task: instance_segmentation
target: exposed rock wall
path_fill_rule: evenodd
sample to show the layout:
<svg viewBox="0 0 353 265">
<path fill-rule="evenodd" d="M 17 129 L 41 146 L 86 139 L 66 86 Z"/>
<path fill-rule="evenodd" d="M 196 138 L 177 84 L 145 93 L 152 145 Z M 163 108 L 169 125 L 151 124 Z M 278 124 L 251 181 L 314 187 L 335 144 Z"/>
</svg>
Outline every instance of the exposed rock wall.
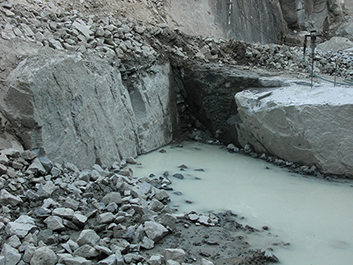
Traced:
<svg viewBox="0 0 353 265">
<path fill-rule="evenodd" d="M 334 17 L 342 15 L 342 0 L 279 0 L 280 2 L 283 15 L 289 27 L 294 29 L 299 28 L 303 28 L 305 29 L 314 27 L 318 30 L 322 30 L 322 26 L 324 21 L 327 17 Z"/>
<path fill-rule="evenodd" d="M 68 56 L 34 56 L 24 61 L 11 73 L 6 82 L 6 88 L 2 94 L 1 103 L 3 111 L 16 128 L 18 135 L 27 149 L 43 148 L 48 158 L 55 162 L 72 161 L 82 168 L 90 166 L 98 161 L 107 166 L 124 158 L 147 152 L 170 142 L 172 138 L 170 80 L 169 76 L 170 68 L 168 63 L 156 64 L 145 70 L 143 76 L 135 76 L 136 86 L 125 87 L 122 81 L 120 71 L 96 57 L 87 57 L 83 59 L 78 56 Z"/>
<path fill-rule="evenodd" d="M 271 96 L 268 92 L 246 91 L 238 93 L 235 97 L 241 122 L 237 127 L 239 141 L 243 147 L 249 143 L 256 151 L 275 155 L 283 159 L 297 163 L 311 166 L 315 165 L 319 170 L 326 173 L 353 176 L 353 137 L 351 132 L 353 127 L 352 111 L 353 107 L 351 103 L 352 93 L 350 89 L 338 88 L 333 89 L 327 87 L 315 88 L 311 91 L 309 87 L 295 87 L 271 90 Z"/>
<path fill-rule="evenodd" d="M 180 69 L 179 72 L 174 71 L 175 76 L 179 76 L 179 86 L 183 99 L 179 102 L 185 106 L 185 112 L 182 116 L 188 118 L 182 123 L 191 123 L 190 127 L 209 132 L 209 135 L 226 143 L 232 142 L 237 144 L 237 137 L 235 128 L 237 109 L 234 100 L 234 95 L 239 92 L 252 87 L 276 87 L 283 84 L 281 81 L 264 77 L 260 74 L 253 71 L 235 69 L 227 66 L 220 66 L 216 64 L 208 64 L 204 65 L 195 65 Z M 181 115 L 184 112 L 180 111 Z"/>
</svg>

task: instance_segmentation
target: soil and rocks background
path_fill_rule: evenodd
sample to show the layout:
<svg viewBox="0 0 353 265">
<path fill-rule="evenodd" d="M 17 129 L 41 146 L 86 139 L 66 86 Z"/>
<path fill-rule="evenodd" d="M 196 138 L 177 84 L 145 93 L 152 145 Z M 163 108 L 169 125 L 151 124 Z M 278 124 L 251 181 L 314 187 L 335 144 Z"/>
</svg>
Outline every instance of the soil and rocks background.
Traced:
<svg viewBox="0 0 353 265">
<path fill-rule="evenodd" d="M 234 213 L 191 213 L 184 215 L 173 211 L 168 205 L 170 199 L 168 193 L 170 181 L 168 175 L 158 176 L 134 176 L 129 164 L 137 163 L 132 157 L 121 157 L 107 167 L 98 161 L 89 169 L 80 169 L 69 161 L 61 163 L 51 161 L 40 149 L 34 149 L 27 145 L 21 134 L 25 135 L 26 129 L 36 123 L 31 120 L 24 127 L 22 117 L 16 125 L 7 120 L 13 114 L 10 108 L 1 114 L 0 197 L 0 240 L 1 245 L 0 264 L 120 264 L 265 264 L 278 261 L 270 246 L 259 250 L 253 249 L 246 241 L 246 234 L 256 234 L 272 236 L 267 226 L 256 228 L 240 224 L 241 218 Z M 167 13 L 170 3 L 166 1 L 132 1 L 62 1 L 54 2 L 30 1 L 0 2 L 1 44 L 0 54 L 1 60 L 0 71 L 1 93 L 6 91 L 10 75 L 19 65 L 27 63 L 46 65 L 53 58 L 72 56 L 73 61 L 88 58 L 103 61 L 119 71 L 124 83 L 133 86 L 140 72 L 152 66 L 170 62 L 175 78 L 174 83 L 187 82 L 193 74 L 199 72 L 194 79 L 204 81 L 205 72 L 214 72 L 223 78 L 232 77 L 236 83 L 241 79 L 244 85 L 279 86 L 281 82 L 268 84 L 260 78 L 283 76 L 307 80 L 310 74 L 303 61 L 303 48 L 294 44 L 309 32 L 295 33 L 288 28 L 284 38 L 278 38 L 278 43 L 285 40 L 285 44 L 260 44 L 225 38 L 225 34 L 212 34 L 220 29 L 206 26 L 199 31 L 209 35 L 192 35 Z M 340 9 L 335 10 L 328 33 L 331 40 L 327 42 L 322 38 L 314 59 L 316 72 L 329 78 L 337 77 L 341 80 L 352 79 L 353 67 L 350 52 L 353 47 L 350 17 Z M 176 124 L 178 136 L 189 136 L 194 139 L 203 141 L 223 137 L 218 125 L 207 127 L 202 122 L 203 113 L 198 117 L 190 103 L 190 93 L 175 85 L 175 107 L 179 120 Z M 251 71 L 246 78 L 234 73 L 234 67 L 238 71 Z M 39 62 L 32 60 L 42 55 L 45 60 Z M 295 30 L 309 30 L 302 25 Z M 276 244 L 289 245 L 279 239 Z M 231 106 L 232 96 L 226 102 Z M 228 117 L 215 117 L 220 121 Z"/>
</svg>

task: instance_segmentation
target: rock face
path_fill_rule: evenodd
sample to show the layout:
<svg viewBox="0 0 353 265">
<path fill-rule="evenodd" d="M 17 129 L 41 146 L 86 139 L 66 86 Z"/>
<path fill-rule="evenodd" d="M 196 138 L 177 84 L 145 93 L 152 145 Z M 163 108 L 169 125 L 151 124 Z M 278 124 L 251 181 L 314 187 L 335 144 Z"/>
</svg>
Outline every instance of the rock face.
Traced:
<svg viewBox="0 0 353 265">
<path fill-rule="evenodd" d="M 282 85 L 283 83 L 275 79 L 264 78 L 260 75 L 252 71 L 244 70 L 239 70 L 229 67 L 210 64 L 211 65 L 196 66 L 192 68 L 186 69 L 181 73 L 182 91 L 190 112 L 187 116 L 192 116 L 195 120 L 193 126 L 199 129 L 207 131 L 211 134 L 211 136 L 225 142 L 237 142 L 236 132 L 233 128 L 237 121 L 235 117 L 237 112 L 234 100 L 234 95 L 243 90 L 252 87 L 274 87 Z"/>
<path fill-rule="evenodd" d="M 290 28 L 307 28 L 309 19 L 313 22 L 315 27 L 320 30 L 322 29 L 322 24 L 325 19 L 330 15 L 334 16 L 338 16 L 342 14 L 342 1 L 338 0 L 279 0 L 283 14 L 283 16 L 287 23 Z"/>
<path fill-rule="evenodd" d="M 1 97 L 3 111 L 16 127 L 18 134 L 27 149 L 43 148 L 48 158 L 55 162 L 71 161 L 81 168 L 87 167 L 100 160 L 104 165 L 110 165 L 115 161 L 149 151 L 170 142 L 172 133 L 171 116 L 169 68 L 169 63 L 155 64 L 145 71 L 144 76 L 136 76 L 135 80 L 137 85 L 126 87 L 123 83 L 120 72 L 115 68 L 96 57 L 87 57 L 83 59 L 78 56 L 67 55 L 47 57 L 35 56 L 23 61 L 8 77 L 6 89 Z"/>
<path fill-rule="evenodd" d="M 320 87 L 314 87 L 311 91 L 309 87 L 292 86 L 288 88 L 275 89 L 270 92 L 244 91 L 236 94 L 235 98 L 242 123 L 237 126 L 239 141 L 243 147 L 248 143 L 258 152 L 263 152 L 275 155 L 286 160 L 310 166 L 315 166 L 324 173 L 352 176 L 353 168 L 353 156 L 351 151 L 353 147 L 353 137 L 351 133 L 353 126 L 353 119 L 351 114 L 353 110 L 352 99 L 352 91 L 346 88 Z"/>
</svg>

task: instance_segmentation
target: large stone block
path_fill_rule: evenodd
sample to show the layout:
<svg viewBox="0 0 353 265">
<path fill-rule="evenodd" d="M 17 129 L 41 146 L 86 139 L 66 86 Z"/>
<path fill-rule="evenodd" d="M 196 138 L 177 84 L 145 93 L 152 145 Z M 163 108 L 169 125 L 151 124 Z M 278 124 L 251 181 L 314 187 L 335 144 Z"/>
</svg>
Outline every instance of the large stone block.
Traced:
<svg viewBox="0 0 353 265">
<path fill-rule="evenodd" d="M 324 173 L 336 174 L 353 176 L 353 115 L 353 93 L 352 89 L 331 86 L 310 88 L 309 86 L 298 86 L 294 85 L 286 88 L 273 89 L 269 91 L 244 91 L 235 95 L 239 115 L 242 122 L 237 127 L 239 143 L 243 146 L 249 144 L 258 152 L 265 152 L 296 163 L 308 165 L 314 165 Z"/>
<path fill-rule="evenodd" d="M 127 82 L 123 83 L 120 73 L 117 68 L 96 57 L 82 58 L 78 56 L 65 56 L 53 54 L 53 57 L 43 56 L 33 56 L 21 62 L 16 69 L 11 72 L 6 81 L 6 88 L 1 95 L 0 100 L 3 112 L 13 125 L 27 149 L 43 148 L 48 158 L 55 162 L 71 161 L 81 168 L 90 167 L 99 159 L 105 166 L 110 166 L 114 161 L 129 157 L 133 157 L 141 153 L 150 151 L 170 142 L 172 135 L 172 120 L 170 82 L 169 78 L 170 67 L 168 63 L 153 65 L 135 75 L 134 86 Z"/>
</svg>

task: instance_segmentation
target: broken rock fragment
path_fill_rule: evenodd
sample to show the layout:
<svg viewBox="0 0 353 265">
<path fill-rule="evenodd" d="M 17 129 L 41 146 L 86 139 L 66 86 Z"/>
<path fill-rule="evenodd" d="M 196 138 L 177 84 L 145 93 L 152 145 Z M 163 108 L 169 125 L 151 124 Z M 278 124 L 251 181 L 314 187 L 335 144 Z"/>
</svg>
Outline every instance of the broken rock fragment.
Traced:
<svg viewBox="0 0 353 265">
<path fill-rule="evenodd" d="M 144 227 L 146 235 L 155 242 L 156 242 L 166 235 L 168 232 L 167 228 L 166 228 L 161 224 L 157 222 L 153 221 L 147 221 L 144 223 Z"/>
</svg>

